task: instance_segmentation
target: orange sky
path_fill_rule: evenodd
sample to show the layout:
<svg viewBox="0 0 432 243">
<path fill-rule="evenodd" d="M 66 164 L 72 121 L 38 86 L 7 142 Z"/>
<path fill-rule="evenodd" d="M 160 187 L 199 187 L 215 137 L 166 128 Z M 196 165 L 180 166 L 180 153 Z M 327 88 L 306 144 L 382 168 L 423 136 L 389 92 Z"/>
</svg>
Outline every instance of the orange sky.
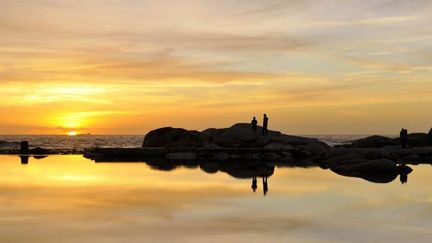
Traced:
<svg viewBox="0 0 432 243">
<path fill-rule="evenodd" d="M 0 96 L 0 111 L 3 115 L 0 121 L 0 134 L 63 134 L 72 130 L 95 134 L 143 134 L 151 129 L 167 125 L 192 129 L 228 126 L 237 122 L 249 122 L 252 116 L 270 115 L 270 128 L 293 134 L 396 134 L 402 126 L 412 131 L 427 131 L 432 125 L 432 115 L 429 111 L 432 104 L 432 33 L 430 29 L 432 5 L 429 1 L 408 2 L 404 1 L 288 1 L 166 1 L 107 0 L 103 1 L 0 0 Z"/>
</svg>

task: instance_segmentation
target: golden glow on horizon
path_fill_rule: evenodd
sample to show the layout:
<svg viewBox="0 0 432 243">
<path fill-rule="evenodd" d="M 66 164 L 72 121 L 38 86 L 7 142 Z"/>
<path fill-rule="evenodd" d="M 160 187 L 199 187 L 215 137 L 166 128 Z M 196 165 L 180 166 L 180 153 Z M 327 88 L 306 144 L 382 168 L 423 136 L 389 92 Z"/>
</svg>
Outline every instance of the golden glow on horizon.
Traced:
<svg viewBox="0 0 432 243">
<path fill-rule="evenodd" d="M 76 136 L 77 134 L 78 133 L 74 131 L 71 131 L 67 132 L 67 135 L 70 136 Z"/>
<path fill-rule="evenodd" d="M 432 3 L 425 1 L 389 5 L 382 0 L 358 4 L 347 2 L 313 0 L 309 3 L 273 0 L 263 1 L 217 1 L 211 4 L 205 1 L 194 1 L 180 4 L 173 1 L 167 9 L 165 4 L 145 1 L 130 1 L 96 0 L 88 3 L 72 0 L 48 1 L 10 1 L 2 6 L 7 15 L 2 16 L 0 28 L 0 112 L 8 118 L 0 121 L 0 134 L 62 134 L 73 129 L 94 134 L 144 134 L 155 127 L 170 126 L 200 129 L 229 126 L 238 122 L 249 122 L 252 116 L 260 117 L 264 113 L 269 114 L 271 128 L 282 132 L 300 134 L 396 134 L 403 126 L 412 131 L 428 131 L 431 125 L 432 113 L 426 112 L 432 104 L 432 70 L 429 53 L 431 40 L 430 27 Z M 384 3 L 387 7 L 385 12 L 381 11 Z M 105 14 L 99 15 L 102 8 Z"/>
</svg>

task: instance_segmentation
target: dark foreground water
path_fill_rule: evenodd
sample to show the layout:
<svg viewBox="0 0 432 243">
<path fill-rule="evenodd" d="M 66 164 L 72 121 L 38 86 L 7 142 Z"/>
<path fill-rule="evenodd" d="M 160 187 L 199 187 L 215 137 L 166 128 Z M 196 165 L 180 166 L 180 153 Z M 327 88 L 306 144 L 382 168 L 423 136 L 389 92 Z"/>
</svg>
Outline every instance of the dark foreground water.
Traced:
<svg viewBox="0 0 432 243">
<path fill-rule="evenodd" d="M 171 167 L 156 169 L 144 163 L 95 163 L 80 156 L 53 156 L 38 159 L 32 158 L 21 161 L 19 157 L 1 155 L 0 163 L 0 242 L 429 242 L 432 237 L 432 167 L 428 165 L 413 166 L 414 171 L 408 176 L 408 183 L 402 185 L 398 178 L 388 184 L 376 184 L 357 178 L 344 177 L 319 168 L 274 168 L 267 179 L 268 193 L 264 196 L 262 178 L 257 178 L 257 190 L 253 192 L 251 186 L 252 178 L 241 179 L 236 177 L 247 177 L 247 173 L 240 173 L 230 169 L 225 172 L 215 172 L 208 168 Z"/>
</svg>

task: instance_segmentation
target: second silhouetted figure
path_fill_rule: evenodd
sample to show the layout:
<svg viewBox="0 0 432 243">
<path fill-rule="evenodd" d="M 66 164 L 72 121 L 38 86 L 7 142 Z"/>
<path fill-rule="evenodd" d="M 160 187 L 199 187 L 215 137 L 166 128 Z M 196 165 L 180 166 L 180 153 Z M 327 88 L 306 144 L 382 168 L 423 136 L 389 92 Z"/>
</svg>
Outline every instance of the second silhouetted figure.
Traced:
<svg viewBox="0 0 432 243">
<path fill-rule="evenodd" d="M 253 133 L 255 134 L 257 130 L 257 126 L 258 122 L 257 123 L 256 117 L 253 117 L 253 120 L 251 122 Z"/>
<path fill-rule="evenodd" d="M 402 128 L 400 132 L 400 138 L 401 146 L 402 148 L 406 148 L 408 144 L 408 133 L 407 129 Z"/>
<path fill-rule="evenodd" d="M 264 114 L 263 121 L 263 127 L 262 134 L 266 136 L 268 133 L 268 120 L 269 120 L 266 114 Z"/>
</svg>

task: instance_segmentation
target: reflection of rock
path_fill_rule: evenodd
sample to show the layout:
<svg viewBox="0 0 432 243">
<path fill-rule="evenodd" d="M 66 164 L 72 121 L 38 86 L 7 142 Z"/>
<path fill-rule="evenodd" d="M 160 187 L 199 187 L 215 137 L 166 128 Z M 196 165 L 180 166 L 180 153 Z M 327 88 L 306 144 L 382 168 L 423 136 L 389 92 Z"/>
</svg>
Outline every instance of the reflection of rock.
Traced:
<svg viewBox="0 0 432 243">
<path fill-rule="evenodd" d="M 273 175 L 275 166 L 271 164 L 265 163 L 220 163 L 219 166 L 218 170 L 226 173 L 236 178 L 246 179 L 256 177 L 269 177 Z M 200 166 L 202 169 L 201 165 Z"/>
<path fill-rule="evenodd" d="M 432 147 L 421 147 L 405 149 L 397 147 L 390 147 L 378 149 L 372 148 L 342 148 L 332 148 L 326 153 L 318 158 L 319 161 L 323 161 L 331 166 L 333 164 L 337 164 L 352 160 L 368 160 L 387 159 L 395 161 L 399 163 L 406 163 L 415 164 L 429 162 L 432 160 Z"/>
<path fill-rule="evenodd" d="M 33 154 L 50 154 L 51 152 L 50 150 L 38 147 L 35 148 L 30 150 L 30 153 Z"/>
<path fill-rule="evenodd" d="M 391 160 L 382 159 L 380 160 L 368 160 L 351 162 L 332 167 L 331 170 L 336 173 L 340 175 L 352 177 L 357 177 L 362 178 L 369 181 L 379 183 L 387 183 L 393 181 L 399 174 L 407 176 L 412 170 L 410 167 L 402 165 L 403 166 L 398 166 Z"/>
<path fill-rule="evenodd" d="M 196 160 L 197 158 L 197 153 L 189 152 L 178 152 L 176 153 L 169 153 L 165 156 L 169 159 L 176 160 Z"/>
<path fill-rule="evenodd" d="M 275 164 L 260 162 L 220 162 L 204 161 L 196 162 L 173 160 L 155 160 L 157 161 L 144 162 L 154 169 L 168 171 L 173 170 L 179 167 L 183 167 L 194 168 L 198 167 L 205 172 L 211 174 L 219 172 L 223 172 L 228 174 L 236 178 L 247 179 L 245 178 L 262 177 L 264 176 L 269 177 L 274 173 Z"/>
<path fill-rule="evenodd" d="M 353 173 L 362 173 L 375 174 L 399 172 L 396 163 L 390 160 L 382 159 L 380 160 L 358 160 L 354 162 L 352 161 L 348 161 L 345 163 L 340 163 L 339 165 L 335 166 L 332 167 L 332 170 L 339 171 L 344 172 L 342 171 L 347 171 Z"/>
</svg>

